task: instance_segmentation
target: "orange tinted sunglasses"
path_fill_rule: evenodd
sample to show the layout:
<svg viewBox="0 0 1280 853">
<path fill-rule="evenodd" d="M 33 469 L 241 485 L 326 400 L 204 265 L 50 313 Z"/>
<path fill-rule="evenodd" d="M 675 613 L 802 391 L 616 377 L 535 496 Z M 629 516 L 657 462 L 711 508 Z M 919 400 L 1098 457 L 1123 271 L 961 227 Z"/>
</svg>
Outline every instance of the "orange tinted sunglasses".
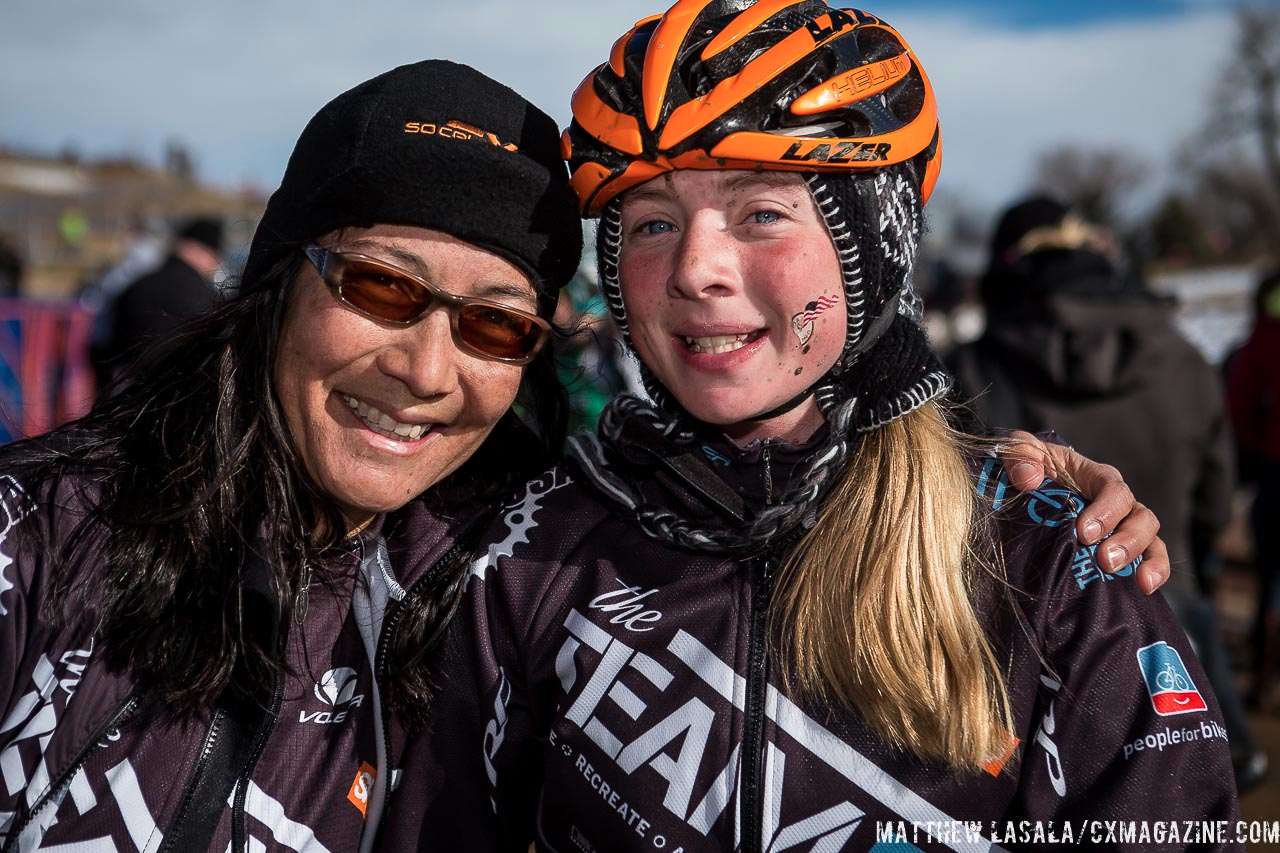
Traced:
<svg viewBox="0 0 1280 853">
<path fill-rule="evenodd" d="M 449 313 L 453 339 L 460 349 L 478 357 L 513 364 L 526 364 L 533 360 L 549 338 L 551 325 L 536 315 L 489 300 L 450 294 L 418 276 L 374 258 L 355 253 L 334 252 L 310 243 L 303 251 L 339 301 L 354 312 L 378 322 L 401 327 L 413 326 L 435 307 L 444 307 Z"/>
</svg>

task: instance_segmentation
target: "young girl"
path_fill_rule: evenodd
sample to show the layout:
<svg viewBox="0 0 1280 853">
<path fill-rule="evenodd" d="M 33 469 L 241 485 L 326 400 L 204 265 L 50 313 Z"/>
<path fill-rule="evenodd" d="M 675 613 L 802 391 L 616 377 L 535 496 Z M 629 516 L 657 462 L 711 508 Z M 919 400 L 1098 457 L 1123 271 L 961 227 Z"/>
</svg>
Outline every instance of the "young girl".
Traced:
<svg viewBox="0 0 1280 853">
<path fill-rule="evenodd" d="M 429 734 L 414 746 L 406 771 L 415 794 L 402 789 L 383 840 L 388 849 L 612 851 L 975 849 L 1067 839 L 1116 846 L 1105 821 L 1226 820 L 1237 814 L 1228 753 L 1215 703 L 1183 635 L 1162 601 L 1144 598 L 1127 569 L 1112 579 L 1071 529 L 1082 500 L 1054 482 L 1014 500 L 1002 468 L 953 434 L 938 399 L 950 384 L 920 328 L 910 275 L 940 152 L 933 91 L 912 50 L 879 18 L 817 2 L 681 0 L 665 14 L 640 22 L 578 89 L 564 145 L 584 213 L 601 216 L 598 247 L 602 285 L 614 315 L 642 364 L 651 401 L 624 397 L 606 409 L 597 435 L 574 441 L 571 461 L 530 484 L 494 529 L 454 629 Z M 1174 847 L 1220 838 L 1173 838 Z"/>
</svg>

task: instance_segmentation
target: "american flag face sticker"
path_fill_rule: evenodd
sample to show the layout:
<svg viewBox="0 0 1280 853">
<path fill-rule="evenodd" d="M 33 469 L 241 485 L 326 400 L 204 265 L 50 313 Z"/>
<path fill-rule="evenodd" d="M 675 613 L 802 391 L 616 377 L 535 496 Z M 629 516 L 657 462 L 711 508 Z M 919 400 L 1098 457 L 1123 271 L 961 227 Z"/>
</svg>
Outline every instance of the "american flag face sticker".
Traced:
<svg viewBox="0 0 1280 853">
<path fill-rule="evenodd" d="M 806 345 L 812 336 L 814 328 L 814 321 L 819 315 L 840 302 L 837 295 L 826 295 L 808 303 L 803 311 L 794 315 L 791 321 L 793 330 L 797 335 L 802 346 Z"/>
</svg>

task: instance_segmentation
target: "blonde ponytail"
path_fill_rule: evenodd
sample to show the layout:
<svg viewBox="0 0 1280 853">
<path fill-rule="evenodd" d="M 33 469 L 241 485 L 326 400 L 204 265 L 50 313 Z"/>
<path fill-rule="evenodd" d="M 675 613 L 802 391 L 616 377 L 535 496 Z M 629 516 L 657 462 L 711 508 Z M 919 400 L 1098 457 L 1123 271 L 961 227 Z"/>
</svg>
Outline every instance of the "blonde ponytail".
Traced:
<svg viewBox="0 0 1280 853">
<path fill-rule="evenodd" d="M 984 570 L 973 549 L 977 508 L 972 478 L 956 434 L 949 428 L 939 404 L 932 402 L 863 436 L 825 502 L 814 528 L 807 533 L 782 569 L 774 604 L 783 660 L 794 668 L 795 686 L 810 699 L 857 709 L 872 729 L 890 745 L 954 767 L 977 767 L 1009 752 L 1011 712 L 1003 674 L 977 616 L 971 594 L 976 572 Z"/>
</svg>

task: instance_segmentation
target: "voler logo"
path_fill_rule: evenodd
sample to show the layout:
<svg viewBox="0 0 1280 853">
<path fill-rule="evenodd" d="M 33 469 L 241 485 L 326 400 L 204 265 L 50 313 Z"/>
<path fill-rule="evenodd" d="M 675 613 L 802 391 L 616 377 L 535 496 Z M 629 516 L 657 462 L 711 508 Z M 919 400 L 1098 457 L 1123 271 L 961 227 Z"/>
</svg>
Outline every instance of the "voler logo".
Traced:
<svg viewBox="0 0 1280 853">
<path fill-rule="evenodd" d="M 346 667 L 340 667 L 328 671 L 314 687 L 314 693 L 319 700 L 331 706 L 344 705 L 351 703 L 356 685 L 357 675 L 353 669 Z"/>
<path fill-rule="evenodd" d="M 358 678 L 356 671 L 347 667 L 338 667 L 327 671 L 324 675 L 314 686 L 313 692 L 318 700 L 331 707 L 332 711 L 299 711 L 299 723 L 332 724 L 339 724 L 345 721 L 349 709 L 363 706 L 364 694 L 355 694 Z"/>
</svg>

